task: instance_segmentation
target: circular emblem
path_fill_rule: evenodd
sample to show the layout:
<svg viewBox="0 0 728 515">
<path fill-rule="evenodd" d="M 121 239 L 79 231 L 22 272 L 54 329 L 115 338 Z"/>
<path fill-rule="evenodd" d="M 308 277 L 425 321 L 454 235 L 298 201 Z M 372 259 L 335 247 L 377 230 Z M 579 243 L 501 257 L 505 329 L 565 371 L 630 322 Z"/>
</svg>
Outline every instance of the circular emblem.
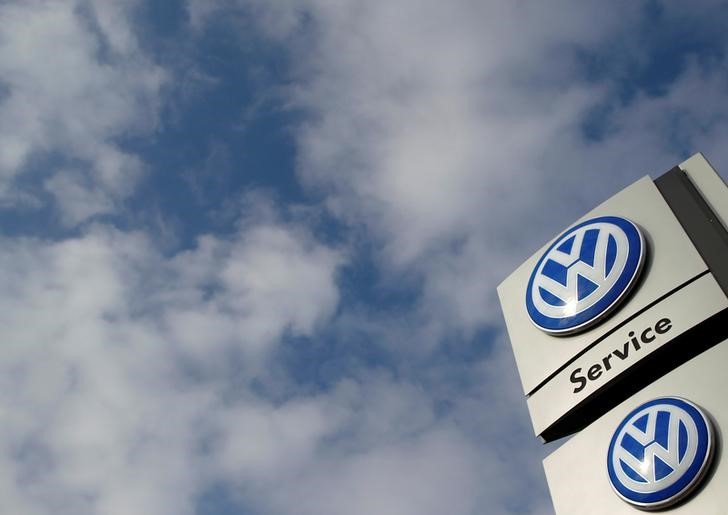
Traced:
<svg viewBox="0 0 728 515">
<path fill-rule="evenodd" d="M 687 400 L 671 397 L 653 399 L 643 404 L 630 413 L 617 428 L 610 443 L 607 459 L 607 470 L 612 487 L 623 500 L 639 508 L 651 510 L 665 507 L 682 499 L 701 481 L 712 460 L 714 442 L 713 429 L 707 416 L 696 406 Z"/>
<path fill-rule="evenodd" d="M 613 216 L 604 216 L 582 222 L 561 235 L 546 251 L 536 265 L 529 280 L 526 295 L 526 307 L 532 322 L 541 329 L 551 334 L 566 334 L 579 331 L 602 319 L 624 299 L 641 272 L 646 253 L 646 246 L 641 232 L 634 223 L 624 218 Z"/>
</svg>

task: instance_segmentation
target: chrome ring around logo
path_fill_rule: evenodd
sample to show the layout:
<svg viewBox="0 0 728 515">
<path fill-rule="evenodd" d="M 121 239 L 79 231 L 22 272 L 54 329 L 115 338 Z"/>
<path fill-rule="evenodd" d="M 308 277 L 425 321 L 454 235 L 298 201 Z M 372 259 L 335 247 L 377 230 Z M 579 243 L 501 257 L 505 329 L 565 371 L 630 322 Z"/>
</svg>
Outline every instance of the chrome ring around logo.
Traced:
<svg viewBox="0 0 728 515">
<path fill-rule="evenodd" d="M 701 482 L 712 461 L 714 442 L 713 428 L 709 419 L 695 404 L 677 397 L 663 397 L 644 403 L 627 415 L 617 428 L 611 440 L 607 457 L 607 469 L 610 482 L 615 492 L 625 501 L 641 509 L 650 510 L 664 508 L 684 498 Z"/>
<path fill-rule="evenodd" d="M 603 318 L 625 298 L 641 273 L 646 255 L 646 246 L 642 233 L 634 223 L 624 217 L 604 216 L 591 219 L 576 225 L 557 238 L 541 257 L 530 276 L 526 293 L 526 308 L 532 322 L 543 331 L 553 334 L 569 334 L 585 329 Z"/>
</svg>

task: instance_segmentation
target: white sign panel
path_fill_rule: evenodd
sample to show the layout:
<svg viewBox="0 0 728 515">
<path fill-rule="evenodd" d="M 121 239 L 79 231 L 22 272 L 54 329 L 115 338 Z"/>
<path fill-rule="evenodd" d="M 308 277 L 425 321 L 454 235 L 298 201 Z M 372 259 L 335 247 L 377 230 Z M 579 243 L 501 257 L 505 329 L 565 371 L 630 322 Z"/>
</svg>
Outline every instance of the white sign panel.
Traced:
<svg viewBox="0 0 728 515">
<path fill-rule="evenodd" d="M 647 176 L 616 195 L 589 213 L 561 235 L 538 251 L 500 285 L 498 291 L 524 391 L 527 395 L 541 387 L 566 363 L 660 298 L 707 271 L 707 267 L 652 181 Z M 564 288 L 576 291 L 576 300 L 572 307 L 575 313 L 580 309 L 603 304 L 609 308 L 597 314 L 597 320 L 579 320 L 562 335 L 547 332 L 535 323 L 529 311 L 529 299 L 539 298 L 540 306 L 552 314 L 560 302 L 568 304 L 568 299 L 562 299 Z M 639 230 L 644 248 L 637 250 L 636 259 L 629 247 L 630 232 L 627 223 L 633 224 Z M 598 278 L 592 274 L 569 273 L 572 268 L 588 268 L 589 262 L 595 268 L 599 266 L 608 277 Z M 534 282 L 543 289 L 534 288 Z M 617 224 L 614 220 L 627 220 Z M 582 331 L 571 335 L 573 330 Z"/>
</svg>

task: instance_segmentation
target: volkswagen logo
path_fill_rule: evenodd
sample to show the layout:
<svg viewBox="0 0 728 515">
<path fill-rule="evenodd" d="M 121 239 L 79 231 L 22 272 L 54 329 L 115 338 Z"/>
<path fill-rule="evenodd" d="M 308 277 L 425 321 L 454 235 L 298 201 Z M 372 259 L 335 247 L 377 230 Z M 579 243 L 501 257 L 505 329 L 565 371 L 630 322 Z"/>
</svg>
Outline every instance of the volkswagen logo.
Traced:
<svg viewBox="0 0 728 515">
<path fill-rule="evenodd" d="M 602 319 L 624 299 L 636 281 L 642 269 L 646 253 L 646 246 L 641 232 L 634 223 L 624 218 L 613 216 L 605 216 L 587 220 L 570 229 L 558 238 L 543 255 L 533 270 L 527 287 L 526 298 L 527 311 L 533 323 L 542 330 L 554 334 L 567 334 L 579 331 Z"/>
<path fill-rule="evenodd" d="M 713 454 L 714 439 L 712 426 L 707 416 L 695 405 L 687 400 L 671 397 L 653 399 L 643 404 L 630 413 L 620 424 L 613 435 L 608 451 L 607 464 L 609 479 L 614 490 L 625 501 L 637 507 L 650 510 L 666 507 L 682 499 L 699 484 L 710 464 Z"/>
</svg>

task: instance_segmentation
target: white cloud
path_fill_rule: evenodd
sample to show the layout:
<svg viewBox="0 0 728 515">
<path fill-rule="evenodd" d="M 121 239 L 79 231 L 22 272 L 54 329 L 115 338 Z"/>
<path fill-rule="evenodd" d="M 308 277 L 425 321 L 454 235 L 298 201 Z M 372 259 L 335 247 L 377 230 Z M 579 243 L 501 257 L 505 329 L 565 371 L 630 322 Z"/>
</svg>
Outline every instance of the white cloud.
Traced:
<svg viewBox="0 0 728 515">
<path fill-rule="evenodd" d="M 0 300 L 0 317 L 4 343 L 0 350 L 0 485 L 2 510 L 19 514 L 194 514 L 196 498 L 212 485 L 225 485 L 236 499 L 264 513 L 440 513 L 449 506 L 453 513 L 476 513 L 488 506 L 492 513 L 503 513 L 514 503 L 535 514 L 543 497 L 522 499 L 518 489 L 527 483 L 538 489 L 538 443 L 525 439 L 523 410 L 512 412 L 511 405 L 518 398 L 516 377 L 500 368 L 502 357 L 451 372 L 479 379 L 466 391 L 452 389 L 449 379 L 357 369 L 328 389 L 309 394 L 271 366 L 285 332 L 314 337 L 337 307 L 336 275 L 344 256 L 341 251 L 320 245 L 305 228 L 266 216 L 243 219 L 239 232 L 228 239 L 207 235 L 188 251 L 165 257 L 147 236 L 95 225 L 78 237 L 57 242 L 7 237 L 0 242 L 0 281 L 6 286 Z M 256 389 L 255 381 L 276 385 L 284 395 L 271 399 Z M 503 417 L 497 425 L 482 407 L 488 403 Z M 452 404 L 450 415 L 437 414 L 437 400 Z M 494 407 L 488 391 L 493 390 L 502 404 Z M 517 483 L 511 480 L 515 469 L 522 477 Z M 514 453 L 512 440 L 519 440 L 520 451 Z"/>
<path fill-rule="evenodd" d="M 166 258 L 144 233 L 126 233 L 97 224 L 78 237 L 57 242 L 5 237 L 0 246 L 0 280 L 6 287 L 0 301 L 4 345 L 0 349 L 0 473 L 1 509 L 17 514 L 193 514 L 196 499 L 209 485 L 222 484 L 262 513 L 440 513 L 448 506 L 458 513 L 476 512 L 492 502 L 514 502 L 518 494 L 502 487 L 510 481 L 493 466 L 499 451 L 483 448 L 475 432 L 490 424 L 487 417 L 480 421 L 467 414 L 482 398 L 458 392 L 464 419 L 438 416 L 431 390 L 448 387 L 418 385 L 414 377 L 395 379 L 389 373 L 360 370 L 328 390 L 313 394 L 295 390 L 295 383 L 280 385 L 284 398 L 272 401 L 253 388 L 253 380 L 290 382 L 269 367 L 285 332 L 315 337 L 318 326 L 334 313 L 338 300 L 335 279 L 344 254 L 317 243 L 306 229 L 265 216 L 243 220 L 238 233 L 229 239 L 206 235 L 195 248 Z M 494 438 L 502 439 L 522 414 L 492 429 Z M 533 461 L 534 446 L 512 458 L 514 464 Z M 454 391 L 436 394 L 451 400 Z M 484 370 L 483 379 L 497 376 Z"/>
<path fill-rule="evenodd" d="M 319 323 L 332 314 L 338 302 L 338 291 L 331 272 L 343 262 L 340 254 L 318 244 L 303 232 L 296 232 L 269 222 L 243 229 L 238 240 L 231 244 L 210 236 L 201 238 L 198 248 L 177 256 L 174 260 L 175 277 L 184 277 L 188 282 L 171 288 L 165 283 L 171 278 L 163 277 L 165 288 L 157 300 L 163 311 L 163 323 L 174 340 L 204 358 L 204 353 L 219 358 L 210 348 L 216 344 L 206 335 L 217 334 L 219 343 L 242 340 L 249 359 L 254 359 L 276 342 L 287 332 L 297 336 L 311 334 Z M 173 311 L 164 309 L 174 305 Z"/>
<path fill-rule="evenodd" d="M 334 278 L 341 259 L 340 252 L 318 245 L 304 229 L 270 222 L 246 225 L 231 241 L 208 236 L 197 248 L 167 260 L 143 234 L 121 232 L 99 225 L 77 238 L 54 243 L 28 239 L 3 239 L 0 252 L 0 280 L 5 286 L 0 302 L 3 345 L 0 351 L 0 409 L 4 418 L 0 433 L 0 490 L 6 493 L 0 503 L 3 512 L 71 514 L 194 513 L 194 501 L 210 476 L 205 469 L 204 442 L 216 434 L 218 424 L 243 422 L 234 434 L 256 442 L 251 455 L 239 450 L 244 441 L 236 439 L 231 448 L 242 459 L 241 466 L 273 462 L 263 443 L 275 454 L 278 446 L 291 452 L 320 436 L 321 416 L 305 398 L 275 409 L 248 389 L 247 382 L 266 371 L 261 364 L 286 330 L 309 336 L 339 302 Z M 243 379 L 235 395 L 245 407 L 245 416 L 238 421 L 224 404 L 221 391 L 227 388 L 232 373 Z M 190 363 L 209 366 L 202 377 L 186 366 Z M 194 314 L 197 326 L 180 324 Z M 255 258 L 269 259 L 273 270 Z M 229 361 L 238 350 L 244 357 Z"/>
<path fill-rule="evenodd" d="M 425 293 L 422 316 L 436 338 L 452 329 L 470 333 L 485 324 L 501 324 L 493 287 L 534 249 L 589 208 L 647 172 L 658 175 L 695 151 L 703 150 L 720 166 L 723 159 L 725 81 L 721 79 L 722 60 L 691 62 L 674 83 L 665 84 L 666 95 L 655 98 L 638 89 L 635 98 L 625 102 L 617 93 L 632 66 L 644 65 L 652 48 L 639 39 L 646 11 L 636 3 L 605 4 L 601 2 L 471 2 L 312 2 L 279 2 L 258 19 L 263 31 L 292 50 L 295 80 L 285 100 L 309 114 L 297 133 L 300 178 L 312 189 L 324 192 L 331 211 L 354 227 L 363 227 L 381 244 L 380 265 L 395 278 L 403 271 L 420 275 Z M 711 26 L 721 8 L 706 2 L 689 13 L 669 3 L 657 5 L 665 25 Z M 587 119 L 602 107 L 606 132 L 600 140 L 589 140 L 582 131 Z M 583 63 L 590 57 L 615 68 L 595 83 Z M 266 10 L 266 2 L 238 2 L 248 14 Z M 282 27 L 268 21 L 271 17 L 290 21 Z"/>
<path fill-rule="evenodd" d="M 24 195 L 37 195 L 43 191 L 19 184 L 18 177 L 30 173 L 51 178 L 50 192 L 58 201 L 63 215 L 69 224 L 99 213 L 114 211 L 117 203 L 131 192 L 143 166 L 139 158 L 122 147 L 119 141 L 133 133 L 137 137 L 155 126 L 160 103 L 160 90 L 166 74 L 149 59 L 138 45 L 130 25 L 135 3 L 118 3 L 44 0 L 36 2 L 11 2 L 0 5 L 0 81 L 4 93 L 0 98 L 0 195 L 5 205 L 11 205 Z M 73 175 L 85 175 L 84 182 L 64 177 L 69 165 L 77 169 Z M 86 197 L 94 197 L 94 201 L 83 207 L 76 205 Z"/>
</svg>

